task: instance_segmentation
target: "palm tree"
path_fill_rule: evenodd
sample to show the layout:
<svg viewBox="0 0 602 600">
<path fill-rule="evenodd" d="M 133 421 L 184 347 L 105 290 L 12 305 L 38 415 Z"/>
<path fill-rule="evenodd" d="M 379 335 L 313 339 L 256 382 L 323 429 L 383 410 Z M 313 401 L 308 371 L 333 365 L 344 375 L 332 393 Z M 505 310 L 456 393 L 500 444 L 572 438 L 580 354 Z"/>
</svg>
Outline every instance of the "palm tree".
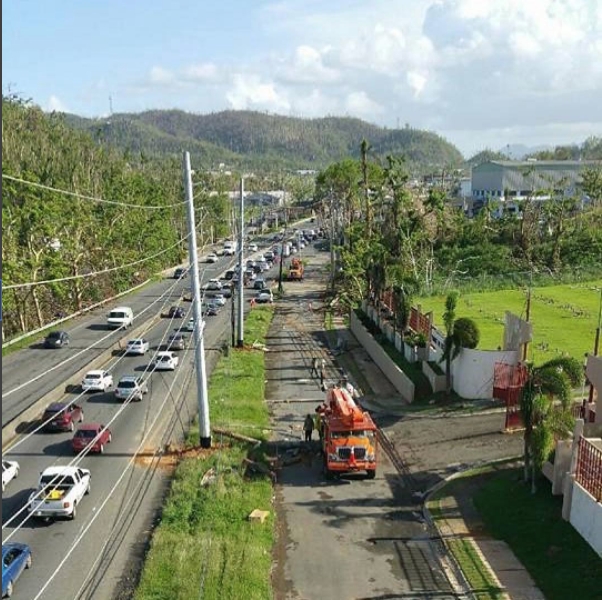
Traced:
<svg viewBox="0 0 602 600">
<path fill-rule="evenodd" d="M 459 351 L 459 347 L 454 347 L 453 338 L 453 333 L 456 316 L 456 308 L 459 295 L 458 291 L 453 291 L 448 294 L 445 303 L 445 311 L 443 315 L 443 319 L 446 335 L 443 355 L 441 360 L 445 360 L 446 370 L 446 396 L 449 400 L 451 394 L 452 383 L 451 378 L 451 363 Z"/>
<path fill-rule="evenodd" d="M 554 434 L 566 434 L 570 427 L 570 418 L 571 390 L 581 382 L 583 375 L 579 361 L 570 357 L 558 357 L 539 366 L 527 365 L 528 375 L 520 397 L 520 408 L 524 426 L 524 480 L 526 484 L 531 476 L 532 491 L 535 492 L 535 469 L 542 466 L 552 448 Z M 560 401 L 560 406 L 555 408 L 555 400 Z"/>
</svg>

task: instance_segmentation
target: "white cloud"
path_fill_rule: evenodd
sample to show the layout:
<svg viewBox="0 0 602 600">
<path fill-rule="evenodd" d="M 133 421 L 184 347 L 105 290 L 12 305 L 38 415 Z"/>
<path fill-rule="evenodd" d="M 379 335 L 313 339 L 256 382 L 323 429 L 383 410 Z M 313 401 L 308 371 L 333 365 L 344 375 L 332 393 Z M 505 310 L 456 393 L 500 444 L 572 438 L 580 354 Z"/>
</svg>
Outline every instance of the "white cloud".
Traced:
<svg viewBox="0 0 602 600">
<path fill-rule="evenodd" d="M 383 107 L 369 97 L 367 93 L 363 91 L 349 93 L 346 99 L 345 104 L 346 111 L 354 115 L 363 117 L 374 121 L 375 115 L 381 115 L 384 111 Z"/>
<path fill-rule="evenodd" d="M 231 108 L 238 110 L 249 109 L 288 113 L 291 107 L 290 103 L 286 97 L 278 92 L 273 82 L 263 82 L 259 76 L 244 74 L 236 74 L 233 79 L 232 86 L 226 94 L 226 98 Z"/>
<path fill-rule="evenodd" d="M 55 95 L 51 95 L 48 99 L 46 106 L 46 112 L 69 112 L 65 104 Z"/>
<path fill-rule="evenodd" d="M 154 66 L 151 70 L 149 75 L 149 79 L 151 84 L 160 85 L 167 85 L 172 83 L 175 81 L 175 77 L 173 73 L 166 69 L 162 67 L 158 66 Z"/>
<path fill-rule="evenodd" d="M 203 64 L 190 65 L 184 68 L 182 72 L 183 77 L 194 82 L 211 82 L 216 80 L 219 76 L 218 67 L 212 63 L 201 63 Z"/>
<path fill-rule="evenodd" d="M 600 135 L 602 128 L 598 98 L 602 96 L 602 0 L 380 0 L 362 1 L 340 0 L 279 0 L 251 9 L 259 31 L 254 32 L 257 41 L 268 35 L 270 48 L 261 53 L 261 43 L 255 44 L 253 54 L 244 51 L 225 62 L 212 55 L 211 61 L 168 69 L 156 65 L 147 76 L 147 87 L 181 94 L 182 104 L 194 104 L 199 112 L 226 106 L 316 117 L 331 114 L 349 114 L 391 127 L 401 120 L 415 127 L 453 133 L 463 139 L 473 134 L 478 143 L 489 137 L 493 141 L 506 135 L 532 135 L 538 143 L 546 143 L 554 131 L 569 133 L 574 122 L 588 122 L 592 134 Z M 585 127 L 575 125 L 575 141 L 582 139 Z M 515 140 L 529 144 L 528 139 Z"/>
</svg>

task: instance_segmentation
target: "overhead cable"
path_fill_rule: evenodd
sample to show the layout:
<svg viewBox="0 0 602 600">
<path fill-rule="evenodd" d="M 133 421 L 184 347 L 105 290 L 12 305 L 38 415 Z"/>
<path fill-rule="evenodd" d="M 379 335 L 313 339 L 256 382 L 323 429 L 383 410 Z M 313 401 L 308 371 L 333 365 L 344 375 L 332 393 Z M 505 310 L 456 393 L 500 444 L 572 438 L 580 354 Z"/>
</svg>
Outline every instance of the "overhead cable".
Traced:
<svg viewBox="0 0 602 600">
<path fill-rule="evenodd" d="M 143 205 L 103 199 L 98 197 L 90 196 L 66 190 L 63 190 L 42 184 L 29 181 L 2 173 L 2 178 L 29 186 L 78 198 L 84 200 L 88 200 L 101 203 L 132 208 L 136 208 L 150 210 L 157 210 L 176 207 L 185 204 L 186 201 L 165 205 Z"/>
</svg>

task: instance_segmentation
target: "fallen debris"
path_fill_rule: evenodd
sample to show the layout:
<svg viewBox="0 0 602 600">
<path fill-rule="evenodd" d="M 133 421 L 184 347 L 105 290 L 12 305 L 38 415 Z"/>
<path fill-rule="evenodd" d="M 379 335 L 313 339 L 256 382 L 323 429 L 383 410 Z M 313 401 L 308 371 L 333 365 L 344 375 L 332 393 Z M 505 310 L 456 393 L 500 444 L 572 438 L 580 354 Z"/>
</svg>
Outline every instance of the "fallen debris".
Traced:
<svg viewBox="0 0 602 600">
<path fill-rule="evenodd" d="M 263 524 L 271 512 L 258 509 L 254 509 L 248 516 L 248 520 L 252 522 L 258 522 Z"/>
<path fill-rule="evenodd" d="M 261 440 L 260 440 L 232 432 L 228 430 L 220 428 L 213 428 L 214 433 L 221 434 L 219 435 L 224 435 L 233 439 L 246 442 L 251 443 L 257 446 L 261 444 Z"/>
<path fill-rule="evenodd" d="M 269 476 L 272 482 L 276 484 L 277 478 L 276 472 L 263 463 L 257 462 L 247 458 L 243 458 L 243 464 L 246 465 L 247 474 L 253 474 L 257 473 Z"/>
<path fill-rule="evenodd" d="M 213 484 L 217 479 L 217 472 L 215 467 L 211 467 L 203 476 L 200 483 L 201 487 L 206 487 Z"/>
</svg>

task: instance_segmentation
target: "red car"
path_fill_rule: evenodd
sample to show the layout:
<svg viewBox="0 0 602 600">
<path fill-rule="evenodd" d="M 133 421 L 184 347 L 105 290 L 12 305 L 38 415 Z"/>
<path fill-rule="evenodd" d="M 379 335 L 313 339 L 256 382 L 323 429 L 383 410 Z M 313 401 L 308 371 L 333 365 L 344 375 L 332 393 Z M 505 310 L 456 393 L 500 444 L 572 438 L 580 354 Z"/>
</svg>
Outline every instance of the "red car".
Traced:
<svg viewBox="0 0 602 600">
<path fill-rule="evenodd" d="M 79 427 L 72 439 L 72 448 L 75 453 L 79 453 L 95 440 L 89 451 L 92 452 L 104 453 L 105 445 L 112 441 L 112 436 L 111 431 L 102 424 L 96 423 L 88 423 Z"/>
<path fill-rule="evenodd" d="M 44 424 L 42 428 L 46 431 L 74 431 L 75 427 L 74 422 L 83 422 L 84 418 L 83 410 L 81 406 L 74 404 L 69 405 L 65 402 L 57 402 L 49 405 L 46 409 L 43 415 L 42 420 Z"/>
</svg>

